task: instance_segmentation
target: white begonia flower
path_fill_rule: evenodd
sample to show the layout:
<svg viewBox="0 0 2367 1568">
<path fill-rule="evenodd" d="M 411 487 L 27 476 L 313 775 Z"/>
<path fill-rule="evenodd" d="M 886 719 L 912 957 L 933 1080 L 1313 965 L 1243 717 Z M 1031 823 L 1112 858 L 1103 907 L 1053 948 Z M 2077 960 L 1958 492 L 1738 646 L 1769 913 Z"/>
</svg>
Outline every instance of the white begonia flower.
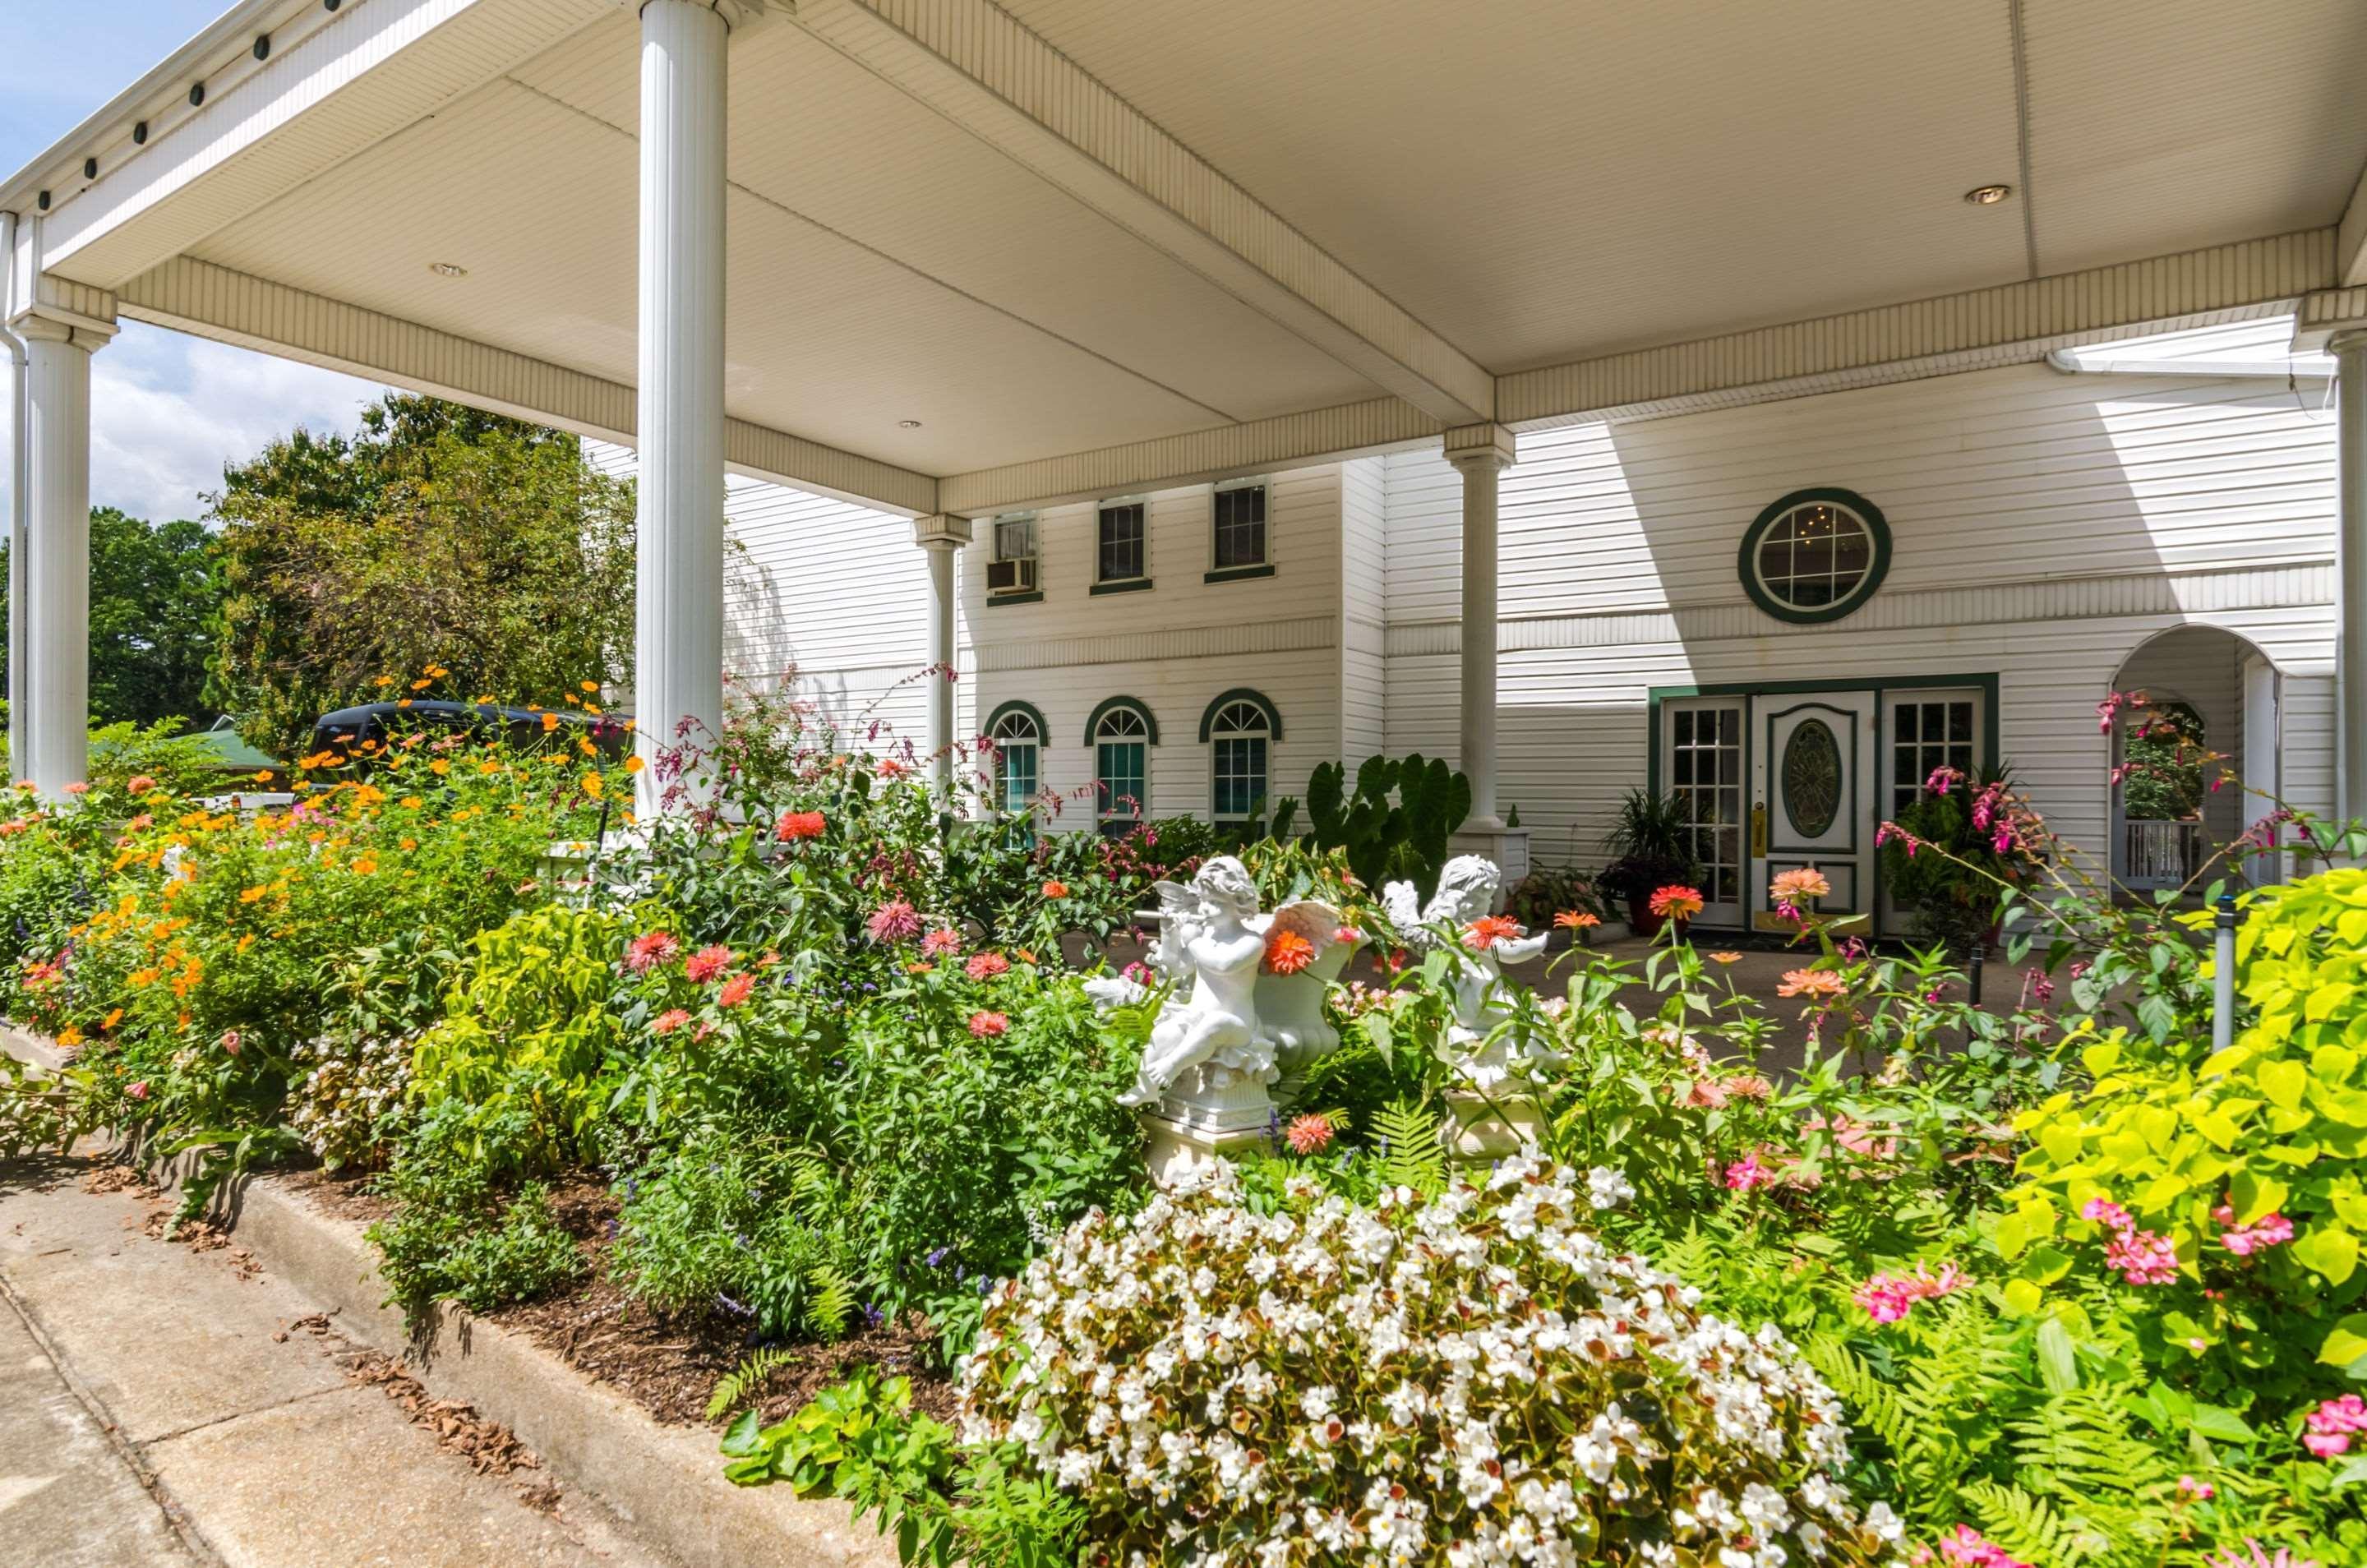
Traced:
<svg viewBox="0 0 2367 1568">
<path fill-rule="evenodd" d="M 1886 1543 L 1895 1543 L 1904 1537 L 1905 1522 L 1894 1512 L 1886 1502 L 1875 1501 L 1867 1510 L 1864 1521 L 1866 1528 L 1880 1540 Z"/>
<path fill-rule="evenodd" d="M 1623 1174 L 1599 1166 L 1591 1168 L 1588 1174 L 1589 1198 L 1591 1208 L 1598 1212 L 1605 1212 L 1618 1207 L 1635 1198 L 1635 1189 Z"/>
</svg>

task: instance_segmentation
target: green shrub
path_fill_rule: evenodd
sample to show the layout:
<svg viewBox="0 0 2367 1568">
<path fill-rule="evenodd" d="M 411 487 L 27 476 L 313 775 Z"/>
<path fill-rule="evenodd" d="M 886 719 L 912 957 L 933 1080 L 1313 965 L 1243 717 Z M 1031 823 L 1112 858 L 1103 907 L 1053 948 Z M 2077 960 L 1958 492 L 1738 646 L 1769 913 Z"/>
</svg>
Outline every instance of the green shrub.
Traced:
<svg viewBox="0 0 2367 1568">
<path fill-rule="evenodd" d="M 475 1313 L 536 1298 L 572 1283 L 586 1268 L 578 1242 L 558 1224 L 549 1209 L 547 1188 L 528 1182 L 505 1196 L 494 1186 L 484 1166 L 431 1137 L 397 1162 L 380 1187 L 398 1204 L 394 1215 L 369 1227 L 368 1238 L 380 1249 L 391 1304 L 398 1304 L 413 1324 L 423 1320 L 437 1302 L 451 1301 Z"/>
<path fill-rule="evenodd" d="M 722 1312 L 748 1319 L 758 1337 L 773 1341 L 801 1334 L 832 1337 L 844 1331 L 853 1314 L 855 1287 L 844 1269 L 844 1248 L 833 1234 L 836 1175 L 825 1160 L 771 1141 L 708 1129 L 656 1160 L 622 1186 L 626 1198 L 610 1266 L 630 1293 L 666 1312 Z"/>
</svg>

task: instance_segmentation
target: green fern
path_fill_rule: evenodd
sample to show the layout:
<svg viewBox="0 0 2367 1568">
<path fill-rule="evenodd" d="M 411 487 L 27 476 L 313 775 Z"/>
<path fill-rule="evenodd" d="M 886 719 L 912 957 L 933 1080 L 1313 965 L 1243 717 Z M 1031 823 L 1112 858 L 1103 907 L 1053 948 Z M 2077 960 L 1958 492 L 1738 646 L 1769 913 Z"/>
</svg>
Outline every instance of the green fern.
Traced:
<svg viewBox="0 0 2367 1568">
<path fill-rule="evenodd" d="M 2072 1568 L 2088 1560 L 2078 1539 L 2045 1498 L 2032 1495 L 2018 1484 L 2002 1484 L 1988 1481 L 1968 1482 L 1964 1491 L 1988 1539 L 2020 1560 Z"/>
<path fill-rule="evenodd" d="M 1379 1150 L 1378 1169 L 1382 1180 L 1388 1186 L 1408 1188 L 1426 1195 L 1434 1195 L 1445 1190 L 1447 1169 L 1445 1147 L 1439 1115 L 1424 1104 L 1400 1099 L 1373 1114 L 1371 1134 Z"/>
<path fill-rule="evenodd" d="M 758 1348 L 718 1382 L 706 1409 L 706 1419 L 712 1424 L 746 1403 L 781 1369 L 793 1360 L 793 1353 L 785 1348 L 770 1347 Z"/>
<path fill-rule="evenodd" d="M 843 1336 L 858 1305 L 857 1281 L 832 1264 L 816 1266 L 806 1278 L 810 1293 L 802 1314 L 806 1328 L 819 1338 L 834 1339 Z"/>
</svg>

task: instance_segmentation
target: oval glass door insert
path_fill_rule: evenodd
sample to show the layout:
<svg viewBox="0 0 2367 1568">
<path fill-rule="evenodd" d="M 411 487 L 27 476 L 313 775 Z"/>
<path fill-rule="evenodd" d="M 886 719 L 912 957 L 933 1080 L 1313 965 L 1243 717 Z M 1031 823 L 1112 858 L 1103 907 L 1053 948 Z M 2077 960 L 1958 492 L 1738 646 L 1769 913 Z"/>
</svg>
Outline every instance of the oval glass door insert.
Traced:
<svg viewBox="0 0 2367 1568">
<path fill-rule="evenodd" d="M 1796 725 L 1786 740 L 1780 768 L 1782 800 L 1792 831 L 1805 839 L 1819 839 L 1832 828 L 1840 809 L 1842 761 L 1839 742 L 1830 728 L 1820 719 L 1809 718 Z"/>
</svg>

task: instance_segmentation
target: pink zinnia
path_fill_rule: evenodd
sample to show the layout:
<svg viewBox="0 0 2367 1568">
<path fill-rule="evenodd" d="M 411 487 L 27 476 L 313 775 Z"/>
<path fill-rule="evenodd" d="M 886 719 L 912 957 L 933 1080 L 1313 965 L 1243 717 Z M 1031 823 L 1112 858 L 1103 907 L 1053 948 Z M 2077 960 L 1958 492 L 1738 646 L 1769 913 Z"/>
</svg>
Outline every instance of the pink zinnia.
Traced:
<svg viewBox="0 0 2367 1568">
<path fill-rule="evenodd" d="M 907 940 L 920 933 L 923 922 L 919 914 L 910 903 L 900 898 L 881 905 L 868 919 L 867 929 L 872 941 L 887 943 Z"/>
<path fill-rule="evenodd" d="M 677 1008 L 662 1012 L 652 1022 L 651 1027 L 654 1032 L 660 1034 L 671 1033 L 688 1021 L 691 1016 L 686 1010 Z"/>
<path fill-rule="evenodd" d="M 695 984 L 708 984 L 721 976 L 730 965 L 735 955 L 729 947 L 721 944 L 713 944 L 701 949 L 685 963 L 685 976 Z"/>
<path fill-rule="evenodd" d="M 746 1001 L 753 993 L 755 982 L 753 976 L 744 972 L 735 976 L 723 986 L 717 998 L 718 1005 L 726 1008 L 735 1007 Z"/>
<path fill-rule="evenodd" d="M 1004 1013 L 987 1010 L 980 1010 L 973 1013 L 968 1021 L 968 1028 L 974 1037 L 981 1039 L 997 1037 L 1006 1033 L 1010 1026 L 1010 1021 Z"/>
<path fill-rule="evenodd" d="M 1007 972 L 1010 967 L 1008 959 L 998 952 L 980 952 L 972 955 L 965 965 L 965 970 L 970 980 L 983 982 Z"/>
<path fill-rule="evenodd" d="M 629 947 L 623 964 L 629 972 L 639 975 L 661 964 L 670 963 L 679 951 L 678 942 L 671 933 L 663 931 L 654 931 L 635 938 Z"/>
<path fill-rule="evenodd" d="M 948 928 L 941 928 L 929 931 L 922 944 L 924 954 L 932 958 L 947 956 L 959 952 L 963 944 L 963 939 L 959 932 Z"/>
<path fill-rule="evenodd" d="M 1778 1179 L 1775 1172 L 1760 1162 L 1753 1154 L 1729 1165 L 1725 1173 L 1725 1185 L 1731 1190 L 1746 1191 L 1757 1187 L 1774 1183 Z"/>
<path fill-rule="evenodd" d="M 1288 1123 L 1284 1134 L 1286 1145 L 1295 1155 L 1307 1156 L 1320 1152 L 1330 1145 L 1333 1136 L 1333 1129 L 1329 1119 L 1321 1115 L 1309 1113 L 1296 1117 Z"/>
</svg>

